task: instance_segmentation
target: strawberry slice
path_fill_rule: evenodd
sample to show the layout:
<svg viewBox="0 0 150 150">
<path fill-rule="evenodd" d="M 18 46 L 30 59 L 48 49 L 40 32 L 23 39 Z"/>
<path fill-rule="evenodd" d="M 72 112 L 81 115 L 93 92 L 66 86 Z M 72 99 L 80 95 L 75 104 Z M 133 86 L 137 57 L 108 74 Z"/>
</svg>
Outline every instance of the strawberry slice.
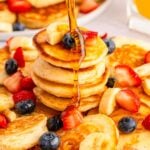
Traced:
<svg viewBox="0 0 150 150">
<path fill-rule="evenodd" d="M 82 34 L 85 40 L 89 38 L 94 38 L 98 36 L 98 33 L 93 31 L 82 31 Z"/>
<path fill-rule="evenodd" d="M 15 52 L 13 57 L 17 62 L 19 67 L 23 68 L 24 66 L 25 68 L 25 61 L 22 48 L 20 47 L 18 47 Z"/>
<path fill-rule="evenodd" d="M 109 34 L 105 33 L 99 37 L 102 37 L 100 38 L 104 40 L 105 39 L 109 36 L 107 35 Z"/>
<path fill-rule="evenodd" d="M 14 94 L 13 95 L 13 99 L 15 103 L 17 103 L 21 101 L 28 100 L 33 100 L 35 103 L 36 99 L 36 98 L 33 92 L 31 91 L 30 91 L 23 90 L 18 92 Z"/>
<path fill-rule="evenodd" d="M 149 116 L 145 116 L 147 117 L 143 120 L 142 125 L 143 125 L 145 129 L 150 130 L 150 115 L 147 115 Z"/>
<path fill-rule="evenodd" d="M 129 111 L 134 113 L 138 112 L 138 111 L 140 107 L 140 100 L 138 96 L 132 91 L 129 89 L 124 89 L 120 91 L 119 91 L 117 95 L 116 96 L 116 101 L 120 107 L 121 107 Z"/>
<path fill-rule="evenodd" d="M 150 63 L 150 51 L 148 51 L 145 55 L 144 62 L 146 63 Z"/>
<path fill-rule="evenodd" d="M 9 91 L 13 93 L 17 92 L 21 90 L 21 81 L 23 77 L 21 72 L 19 71 L 14 74 L 5 79 L 3 83 L 4 85 L 8 90 Z"/>
<path fill-rule="evenodd" d="M 134 72 L 134 70 L 128 66 L 126 65 L 119 65 L 115 67 L 115 76 L 119 85 L 123 87 L 140 86 L 142 81 L 141 80 L 139 76 Z"/>
<path fill-rule="evenodd" d="M 77 126 L 82 122 L 83 118 L 82 114 L 80 112 L 77 108 L 73 106 L 69 106 L 62 114 L 61 118 L 63 123 L 63 129 L 66 130 L 75 128 Z"/>
<path fill-rule="evenodd" d="M 8 123 L 8 122 L 5 116 L 1 114 L 0 115 L 0 128 L 6 128 Z"/>
<path fill-rule="evenodd" d="M 88 13 L 92 11 L 98 7 L 99 6 L 99 2 L 98 4 L 95 0 L 84 0 L 82 4 L 81 4 L 79 8 L 80 12 L 84 13 Z"/>
<path fill-rule="evenodd" d="M 31 77 L 24 77 L 23 79 L 22 77 L 21 84 L 22 89 L 27 90 L 32 90 L 35 86 L 35 85 Z"/>
</svg>

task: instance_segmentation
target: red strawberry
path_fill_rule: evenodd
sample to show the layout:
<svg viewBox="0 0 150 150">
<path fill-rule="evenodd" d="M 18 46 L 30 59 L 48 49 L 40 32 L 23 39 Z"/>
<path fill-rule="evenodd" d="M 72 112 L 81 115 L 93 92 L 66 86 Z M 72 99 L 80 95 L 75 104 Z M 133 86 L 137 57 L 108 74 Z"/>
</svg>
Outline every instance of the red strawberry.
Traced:
<svg viewBox="0 0 150 150">
<path fill-rule="evenodd" d="M 115 67 L 115 76 L 119 85 L 123 87 L 136 86 L 137 86 L 141 85 L 141 81 L 142 82 L 140 78 L 134 71 L 133 69 L 126 65 L 119 65 Z"/>
<path fill-rule="evenodd" d="M 150 115 L 147 115 L 149 116 L 145 116 L 147 117 L 143 120 L 142 125 L 143 125 L 145 129 L 150 130 Z"/>
<path fill-rule="evenodd" d="M 22 48 L 20 47 L 18 47 L 15 52 L 13 58 L 17 61 L 18 65 L 18 66 L 22 68 L 23 67 L 25 67 L 25 62 Z"/>
<path fill-rule="evenodd" d="M 97 0 L 84 0 L 79 9 L 80 9 L 80 12 L 85 13 L 87 13 L 97 8 L 99 5 L 96 1 Z"/>
<path fill-rule="evenodd" d="M 108 35 L 106 32 L 105 34 L 101 35 L 101 39 L 106 39 Z"/>
<path fill-rule="evenodd" d="M 98 33 L 93 31 L 82 31 L 82 32 L 84 39 L 93 38 L 97 37 L 98 35 Z"/>
<path fill-rule="evenodd" d="M 35 103 L 36 99 L 36 98 L 33 92 L 31 91 L 21 90 L 23 91 L 18 92 L 14 94 L 13 95 L 13 99 L 15 103 L 17 103 L 21 101 L 28 100 L 29 100 L 29 99 L 34 101 Z"/>
<path fill-rule="evenodd" d="M 0 115 L 0 128 L 6 128 L 8 123 L 8 122 L 5 116 L 1 114 Z"/>
<path fill-rule="evenodd" d="M 138 96 L 132 91 L 129 89 L 124 89 L 120 91 L 116 96 L 116 101 L 120 106 L 121 107 L 129 111 L 135 113 L 136 111 L 137 113 L 140 107 L 140 100 Z"/>
<path fill-rule="evenodd" d="M 4 85 L 8 90 L 9 91 L 13 93 L 17 92 L 21 90 L 21 81 L 23 77 L 21 72 L 19 71 L 14 74 L 5 79 L 3 83 Z"/>
<path fill-rule="evenodd" d="M 148 51 L 145 55 L 144 62 L 146 63 L 150 63 L 150 51 Z"/>
<path fill-rule="evenodd" d="M 27 90 L 32 90 L 35 86 L 35 85 L 31 77 L 24 77 L 23 79 L 22 77 L 21 84 L 22 89 Z"/>
<path fill-rule="evenodd" d="M 80 112 L 77 108 L 73 106 L 69 106 L 62 114 L 62 118 L 61 118 L 63 122 L 63 129 L 66 130 L 75 128 L 77 126 L 82 122 L 83 118 L 82 114 Z"/>
</svg>

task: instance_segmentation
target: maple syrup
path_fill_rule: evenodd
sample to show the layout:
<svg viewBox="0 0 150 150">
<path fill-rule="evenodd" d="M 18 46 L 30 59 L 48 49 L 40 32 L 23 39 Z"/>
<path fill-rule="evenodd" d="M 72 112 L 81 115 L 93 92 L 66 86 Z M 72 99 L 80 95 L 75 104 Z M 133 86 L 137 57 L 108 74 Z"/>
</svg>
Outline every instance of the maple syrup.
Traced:
<svg viewBox="0 0 150 150">
<path fill-rule="evenodd" d="M 75 0 L 66 0 L 66 3 L 68 11 L 69 20 L 70 32 L 75 41 L 75 47 L 71 49 L 71 53 L 72 53 L 77 56 L 77 60 L 74 60 L 73 65 L 72 63 L 72 67 L 74 75 L 74 83 L 73 92 L 72 105 L 74 105 L 78 107 L 80 102 L 80 92 L 79 77 L 78 72 L 80 68 L 81 63 L 83 60 L 86 54 L 85 52 L 85 48 L 84 39 L 77 25 L 77 23 L 75 15 Z"/>
</svg>

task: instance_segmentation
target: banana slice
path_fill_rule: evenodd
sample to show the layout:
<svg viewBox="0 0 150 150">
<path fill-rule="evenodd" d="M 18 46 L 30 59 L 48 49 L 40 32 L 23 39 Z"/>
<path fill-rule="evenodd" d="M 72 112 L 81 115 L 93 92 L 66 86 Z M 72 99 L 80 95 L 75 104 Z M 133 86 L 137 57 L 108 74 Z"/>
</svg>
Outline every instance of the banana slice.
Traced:
<svg viewBox="0 0 150 150">
<path fill-rule="evenodd" d="M 0 22 L 0 32 L 12 32 L 13 31 L 12 24 L 10 23 L 4 22 Z"/>
<path fill-rule="evenodd" d="M 54 45 L 60 42 L 62 39 L 64 35 L 68 30 L 68 28 L 67 24 L 63 23 L 59 21 L 57 22 L 55 22 L 51 24 L 47 27 L 47 37 L 49 44 Z M 63 29 L 60 29 L 61 28 Z"/>
<path fill-rule="evenodd" d="M 102 133 L 96 132 L 94 133 L 92 133 L 87 136 L 80 144 L 79 150 L 105 150 L 103 149 L 108 150 L 112 150 L 109 144 L 110 140 L 111 140 L 110 135 Z"/>
<path fill-rule="evenodd" d="M 11 95 L 6 89 L 2 88 L 0 88 L 0 112 L 5 111 L 3 110 L 9 109 L 14 107 L 14 101 L 12 100 L 12 96 Z"/>
<path fill-rule="evenodd" d="M 150 76 L 150 63 L 147 63 L 145 64 L 135 68 L 134 71 L 141 77 Z"/>
<path fill-rule="evenodd" d="M 145 78 L 142 83 L 142 87 L 143 87 L 145 93 L 150 96 L 150 79 L 149 78 Z"/>
<path fill-rule="evenodd" d="M 8 109 L 2 112 L 2 114 L 4 114 L 8 120 L 10 122 L 14 121 L 17 117 L 17 114 L 15 112 Z"/>
<path fill-rule="evenodd" d="M 24 150 L 29 149 L 38 144 L 39 139 L 43 133 L 47 132 L 46 127 L 47 118 L 42 114 L 33 114 L 29 116 L 25 116 L 18 118 L 14 121 L 8 124 L 8 127 L 5 129 L 0 129 L 0 149 L 3 150 Z"/>
<path fill-rule="evenodd" d="M 104 93 L 101 99 L 99 107 L 99 112 L 104 114 L 109 115 L 115 110 L 116 104 L 116 98 L 115 98 L 117 93 L 121 90 L 118 88 L 108 88 Z"/>
<path fill-rule="evenodd" d="M 10 52 L 17 49 L 19 47 L 21 47 L 25 50 L 36 50 L 35 46 L 33 44 L 32 38 L 21 36 L 17 37 L 15 37 L 10 40 L 9 44 L 9 48 Z"/>
</svg>

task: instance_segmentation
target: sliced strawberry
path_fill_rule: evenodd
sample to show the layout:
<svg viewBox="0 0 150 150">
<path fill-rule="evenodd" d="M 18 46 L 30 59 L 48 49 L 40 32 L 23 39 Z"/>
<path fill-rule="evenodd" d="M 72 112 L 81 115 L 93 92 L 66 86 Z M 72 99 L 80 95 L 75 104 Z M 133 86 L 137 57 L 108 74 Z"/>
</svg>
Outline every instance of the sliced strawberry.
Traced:
<svg viewBox="0 0 150 150">
<path fill-rule="evenodd" d="M 119 92 L 116 96 L 116 101 L 119 105 L 121 107 L 129 111 L 135 113 L 136 111 L 137 113 L 140 107 L 140 100 L 138 96 L 132 91 L 129 89 L 124 89 L 120 91 Z"/>
<path fill-rule="evenodd" d="M 13 95 L 13 99 L 15 103 L 17 103 L 21 101 L 28 100 L 29 100 L 29 99 L 34 101 L 35 102 L 36 101 L 36 97 L 32 91 L 29 91 L 23 90 L 18 92 L 14 94 Z"/>
<path fill-rule="evenodd" d="M 93 38 L 97 37 L 98 35 L 98 33 L 93 31 L 82 31 L 82 36 L 83 34 L 84 39 Z"/>
<path fill-rule="evenodd" d="M 21 90 L 21 81 L 23 77 L 21 72 L 19 71 L 14 74 L 5 79 L 3 85 L 4 83 L 4 85 L 8 90 L 9 91 L 13 93 L 17 92 Z"/>
<path fill-rule="evenodd" d="M 80 112 L 77 108 L 73 106 L 69 106 L 62 114 L 62 117 L 61 118 L 63 122 L 63 129 L 66 130 L 75 128 L 77 126 L 82 122 L 83 118 L 82 114 Z"/>
<path fill-rule="evenodd" d="M 30 3 L 26 0 L 7 0 L 8 6 L 8 7 L 10 10 L 11 11 L 17 13 L 22 13 L 29 12 L 30 11 L 32 7 Z"/>
<path fill-rule="evenodd" d="M 150 63 L 150 51 L 148 51 L 145 55 L 144 62 L 146 63 Z"/>
<path fill-rule="evenodd" d="M 32 90 L 35 86 L 35 85 L 31 77 L 24 77 L 23 79 L 22 77 L 21 84 L 22 89 L 27 90 Z"/>
<path fill-rule="evenodd" d="M 149 116 L 145 116 L 147 117 L 143 120 L 142 125 L 143 125 L 145 129 L 150 130 L 150 115 L 147 115 Z"/>
<path fill-rule="evenodd" d="M 15 52 L 13 58 L 17 61 L 18 65 L 18 66 L 22 68 L 23 67 L 25 67 L 25 61 L 22 48 L 20 47 L 18 47 Z"/>
<path fill-rule="evenodd" d="M 97 8 L 99 5 L 96 1 L 97 0 L 84 0 L 82 4 L 81 4 L 79 9 L 80 11 L 80 12 L 84 13 L 88 13 Z"/>
<path fill-rule="evenodd" d="M 115 76 L 119 85 L 123 87 L 127 87 L 131 86 L 129 87 L 133 86 L 137 86 L 141 85 L 141 81 L 142 82 L 140 78 L 134 71 L 133 69 L 126 65 L 119 65 L 115 67 Z"/>
<path fill-rule="evenodd" d="M 106 39 L 108 35 L 106 32 L 105 34 L 101 35 L 101 39 Z"/>
<path fill-rule="evenodd" d="M 6 128 L 8 123 L 8 122 L 5 116 L 1 114 L 0 115 L 0 128 Z"/>
</svg>

